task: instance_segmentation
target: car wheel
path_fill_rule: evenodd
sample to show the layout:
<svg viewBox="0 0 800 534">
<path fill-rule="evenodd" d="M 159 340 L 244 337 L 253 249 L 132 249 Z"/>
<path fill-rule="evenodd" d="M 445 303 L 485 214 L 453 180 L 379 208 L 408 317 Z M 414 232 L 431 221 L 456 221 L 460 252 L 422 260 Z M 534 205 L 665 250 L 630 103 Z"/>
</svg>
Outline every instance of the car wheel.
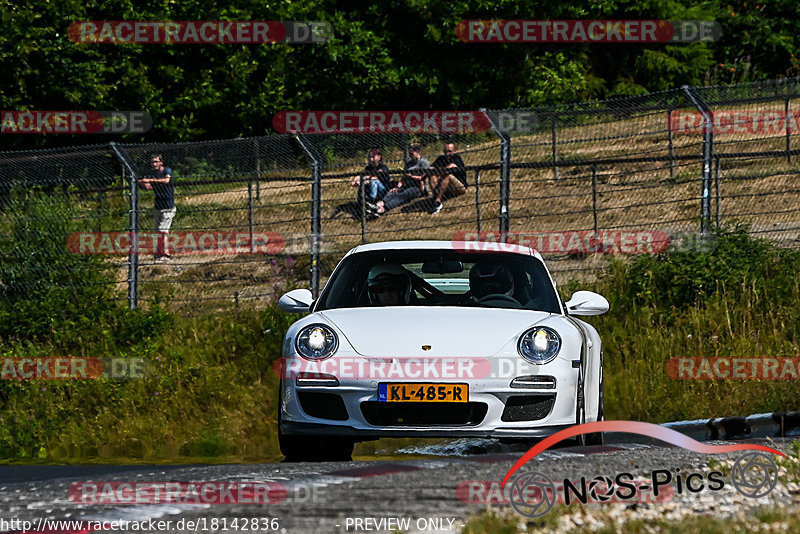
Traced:
<svg viewBox="0 0 800 534">
<path fill-rule="evenodd" d="M 286 462 L 311 462 L 334 461 L 351 461 L 355 443 L 354 440 L 344 437 L 289 435 L 285 434 L 282 429 L 282 402 L 283 388 L 279 385 L 278 422 L 278 438 L 280 451 L 284 456 Z"/>
<path fill-rule="evenodd" d="M 285 458 L 285 462 L 313 462 L 336 461 L 351 461 L 354 448 L 354 441 L 349 438 L 293 435 L 287 436 L 279 432 L 279 439 L 280 449 Z"/>
</svg>

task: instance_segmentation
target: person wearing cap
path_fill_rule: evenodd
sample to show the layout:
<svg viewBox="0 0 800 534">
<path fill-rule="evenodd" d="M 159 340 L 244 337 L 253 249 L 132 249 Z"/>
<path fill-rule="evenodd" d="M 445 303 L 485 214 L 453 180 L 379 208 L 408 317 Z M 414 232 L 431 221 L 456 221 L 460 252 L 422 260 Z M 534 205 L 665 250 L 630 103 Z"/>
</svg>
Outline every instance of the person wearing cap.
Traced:
<svg viewBox="0 0 800 534">
<path fill-rule="evenodd" d="M 392 186 L 388 167 L 383 163 L 381 149 L 374 148 L 369 151 L 368 156 L 369 161 L 362 174 L 351 179 L 350 184 L 353 188 L 361 186 L 363 179 L 363 187 L 360 187 L 357 199 L 357 203 L 361 204 L 362 201 L 366 201 L 367 208 L 371 211 L 377 211 L 378 207 L 376 202 L 383 199 L 386 193 Z"/>
<path fill-rule="evenodd" d="M 374 306 L 397 306 L 408 305 L 411 301 L 412 286 L 409 272 L 398 263 L 384 263 L 373 266 L 370 270 L 367 279 L 367 291 L 370 304 Z"/>
</svg>

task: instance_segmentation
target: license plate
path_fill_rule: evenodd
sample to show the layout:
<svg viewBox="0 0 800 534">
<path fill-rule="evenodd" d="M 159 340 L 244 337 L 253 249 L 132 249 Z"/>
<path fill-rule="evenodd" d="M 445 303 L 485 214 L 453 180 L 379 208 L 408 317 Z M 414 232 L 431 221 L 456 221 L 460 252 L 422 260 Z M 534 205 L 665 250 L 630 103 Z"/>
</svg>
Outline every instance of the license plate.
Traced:
<svg viewBox="0 0 800 534">
<path fill-rule="evenodd" d="M 468 402 L 468 384 L 462 384 L 405 383 L 380 383 L 378 389 L 378 400 L 382 402 Z"/>
</svg>

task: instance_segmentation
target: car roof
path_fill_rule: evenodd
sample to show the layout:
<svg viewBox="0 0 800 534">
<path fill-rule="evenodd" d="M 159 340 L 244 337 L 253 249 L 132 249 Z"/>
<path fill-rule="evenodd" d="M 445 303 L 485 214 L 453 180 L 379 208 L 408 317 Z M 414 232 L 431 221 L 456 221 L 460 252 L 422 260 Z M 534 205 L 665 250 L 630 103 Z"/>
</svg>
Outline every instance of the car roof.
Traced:
<svg viewBox="0 0 800 534">
<path fill-rule="evenodd" d="M 359 245 L 350 250 L 346 255 L 365 252 L 371 252 L 385 250 L 409 250 L 413 249 L 424 250 L 433 250 L 440 249 L 449 251 L 454 250 L 466 252 L 474 251 L 487 252 L 510 253 L 533 256 L 543 262 L 541 255 L 535 250 L 529 247 L 513 244 L 497 244 L 484 242 L 466 241 L 422 240 L 408 240 L 406 241 L 388 241 Z M 481 248 L 474 248 L 478 244 Z"/>
</svg>

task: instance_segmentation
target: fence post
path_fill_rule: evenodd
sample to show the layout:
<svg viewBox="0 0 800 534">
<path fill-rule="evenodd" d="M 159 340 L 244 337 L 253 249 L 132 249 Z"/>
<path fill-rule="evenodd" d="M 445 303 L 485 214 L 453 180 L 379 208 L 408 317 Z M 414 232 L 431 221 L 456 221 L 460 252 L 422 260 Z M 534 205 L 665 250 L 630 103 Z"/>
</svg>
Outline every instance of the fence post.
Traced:
<svg viewBox="0 0 800 534">
<path fill-rule="evenodd" d="M 511 151 L 511 142 L 509 136 L 502 130 L 497 125 L 485 108 L 481 108 L 479 111 L 483 112 L 489 120 L 493 131 L 499 137 L 501 142 L 500 161 L 500 191 L 499 196 L 500 206 L 499 223 L 500 241 L 504 243 L 509 230 L 509 202 Z"/>
<path fill-rule="evenodd" d="M 597 185 L 596 181 L 597 177 L 597 166 L 593 164 L 592 167 L 592 202 L 593 224 L 593 229 L 595 236 L 598 232 L 597 215 Z"/>
<path fill-rule="evenodd" d="M 138 254 L 139 223 L 138 210 L 139 206 L 138 197 L 138 187 L 137 176 L 131 164 L 125 156 L 118 148 L 115 142 L 110 142 L 109 144 L 112 150 L 120 161 L 129 176 L 129 194 L 130 198 L 129 211 L 129 231 L 131 235 L 128 266 L 128 301 L 130 309 L 136 309 L 138 306 L 139 259 Z"/>
<path fill-rule="evenodd" d="M 554 110 L 551 119 L 551 126 L 552 148 L 552 156 L 553 168 L 554 180 L 557 181 L 559 180 L 559 172 L 557 162 L 558 164 L 557 144 L 556 121 L 556 115 Z"/>
<path fill-rule="evenodd" d="M 98 232 L 102 232 L 102 227 L 103 205 L 103 192 L 98 191 L 97 195 L 98 207 L 97 211 L 98 227 Z"/>
<path fill-rule="evenodd" d="M 720 172 L 720 157 L 716 155 L 715 160 L 715 171 L 714 175 L 715 189 L 715 201 L 716 213 L 715 219 L 717 231 L 720 227 L 720 186 L 719 182 Z"/>
<path fill-rule="evenodd" d="M 504 131 L 500 129 L 492 118 L 492 114 L 487 112 L 485 107 L 477 110 L 484 114 L 492 126 L 492 130 L 500 139 L 500 241 L 505 242 L 509 227 L 508 202 L 509 194 L 509 190 L 511 186 L 511 139 Z"/>
<path fill-rule="evenodd" d="M 359 188 L 361 203 L 360 201 L 361 223 L 361 236 L 362 244 L 366 244 L 366 191 L 365 178 L 362 174 L 359 178 L 360 181 Z"/>
<path fill-rule="evenodd" d="M 254 243 L 254 209 L 253 186 L 253 180 L 249 178 L 248 183 L 248 198 L 249 220 L 249 230 L 250 250 L 251 254 L 255 252 Z"/>
<path fill-rule="evenodd" d="M 482 231 L 482 214 L 481 205 L 480 182 L 480 169 L 475 169 L 475 196 L 476 202 L 477 224 L 477 231 L 480 232 Z"/>
<path fill-rule="evenodd" d="M 692 87 L 685 85 L 681 87 L 693 104 L 694 104 L 704 117 L 702 157 L 703 159 L 702 180 L 701 215 L 701 235 L 707 235 L 711 217 L 710 191 L 712 178 L 713 138 L 713 121 L 711 109 L 709 107 L 696 92 Z"/>
<path fill-rule="evenodd" d="M 121 179 L 122 197 L 124 203 L 126 199 L 125 183 L 126 185 L 126 170 L 123 165 L 123 167 L 121 171 Z"/>
<path fill-rule="evenodd" d="M 306 155 L 312 161 L 312 190 L 311 213 L 311 253 L 310 282 L 312 295 L 314 299 L 318 298 L 320 281 L 319 263 L 320 257 L 321 219 L 321 165 L 319 159 L 310 149 L 307 143 L 303 141 L 304 136 L 298 133 L 295 137 Z"/>
<path fill-rule="evenodd" d="M 259 155 L 259 142 L 257 138 L 254 141 L 255 160 L 256 168 L 256 200 L 260 200 L 260 183 L 261 165 L 261 161 Z"/>
<path fill-rule="evenodd" d="M 787 97 L 785 101 L 785 109 L 784 122 L 786 126 L 786 151 L 787 163 L 791 163 L 791 147 L 790 140 L 791 132 L 789 116 L 789 98 Z"/>
<path fill-rule="evenodd" d="M 674 179 L 675 168 L 674 153 L 674 139 L 673 135 L 671 118 L 673 110 L 669 109 L 667 112 L 668 141 L 669 164 L 670 166 L 670 179 Z"/>
</svg>

